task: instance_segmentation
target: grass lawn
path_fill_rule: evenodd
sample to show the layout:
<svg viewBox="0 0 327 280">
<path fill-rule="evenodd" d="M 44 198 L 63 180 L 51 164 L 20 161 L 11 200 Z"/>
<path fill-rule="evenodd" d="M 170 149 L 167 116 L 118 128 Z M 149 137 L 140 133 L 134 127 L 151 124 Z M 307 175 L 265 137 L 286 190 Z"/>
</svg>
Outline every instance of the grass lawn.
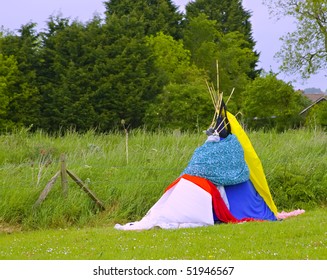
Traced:
<svg viewBox="0 0 327 280">
<path fill-rule="evenodd" d="M 167 230 L 155 229 L 147 231 L 129 232 L 114 230 L 113 225 L 93 227 L 40 230 L 34 231 L 21 231 L 17 229 L 6 229 L 5 225 L 0 226 L 0 259 L 5 260 L 175 260 L 286 260 L 327 260 L 327 230 L 326 209 L 319 208 L 314 210 L 310 210 L 299 216 L 276 222 L 254 222 L 239 224 L 225 224 L 207 227 L 189 229 Z"/>
</svg>

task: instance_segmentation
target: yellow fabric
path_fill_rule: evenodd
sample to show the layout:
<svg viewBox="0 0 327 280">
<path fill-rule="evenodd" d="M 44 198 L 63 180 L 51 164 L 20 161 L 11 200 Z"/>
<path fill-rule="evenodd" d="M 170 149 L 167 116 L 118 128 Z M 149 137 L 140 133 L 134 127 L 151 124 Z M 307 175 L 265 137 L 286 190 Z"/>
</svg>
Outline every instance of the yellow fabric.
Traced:
<svg viewBox="0 0 327 280">
<path fill-rule="evenodd" d="M 264 171 L 260 160 L 253 147 L 250 140 L 241 126 L 235 117 L 235 116 L 228 112 L 227 113 L 227 117 L 231 127 L 231 131 L 238 139 L 243 148 L 244 152 L 245 160 L 249 168 L 250 172 L 250 179 L 255 188 L 264 200 L 268 206 L 275 215 L 277 214 L 277 208 L 272 198 L 268 185 Z"/>
</svg>

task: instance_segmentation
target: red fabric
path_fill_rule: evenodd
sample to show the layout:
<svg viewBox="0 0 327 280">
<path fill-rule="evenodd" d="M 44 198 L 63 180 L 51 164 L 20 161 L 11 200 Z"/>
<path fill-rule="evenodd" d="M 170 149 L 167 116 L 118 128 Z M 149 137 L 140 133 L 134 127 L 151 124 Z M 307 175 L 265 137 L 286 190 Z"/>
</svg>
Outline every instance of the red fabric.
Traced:
<svg viewBox="0 0 327 280">
<path fill-rule="evenodd" d="M 249 221 L 259 221 L 257 220 L 252 218 L 248 218 L 238 219 L 234 217 L 227 207 L 220 194 L 220 193 L 214 184 L 210 181 L 204 178 L 190 175 L 186 174 L 184 174 L 173 182 L 166 188 L 165 192 L 172 188 L 173 187 L 183 178 L 192 182 L 203 189 L 204 190 L 211 194 L 212 198 L 212 201 L 213 209 L 217 217 L 221 222 L 228 223 L 237 223 Z"/>
</svg>

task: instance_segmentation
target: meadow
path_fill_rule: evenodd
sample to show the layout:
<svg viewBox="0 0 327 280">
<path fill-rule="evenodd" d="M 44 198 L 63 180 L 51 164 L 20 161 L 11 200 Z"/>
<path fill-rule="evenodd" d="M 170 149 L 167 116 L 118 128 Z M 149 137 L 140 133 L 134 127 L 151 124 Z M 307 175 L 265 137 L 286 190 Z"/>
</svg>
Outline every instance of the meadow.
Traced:
<svg viewBox="0 0 327 280">
<path fill-rule="evenodd" d="M 325 131 L 304 129 L 287 131 L 283 133 L 269 132 L 247 132 L 262 162 L 272 194 L 279 211 L 299 209 L 306 209 L 306 214 L 279 222 L 249 223 L 237 225 L 221 225 L 213 227 L 170 231 L 154 230 L 143 232 L 123 232 L 113 229 L 114 223 L 123 223 L 140 219 L 162 194 L 165 187 L 178 177 L 190 158 L 195 148 L 203 143 L 206 137 L 204 133 L 181 133 L 177 131 L 152 133 L 141 130 L 130 131 L 127 138 L 123 131 L 99 135 L 93 130 L 81 135 L 71 130 L 63 135 L 48 135 L 40 131 L 31 133 L 26 128 L 13 133 L 0 135 L 0 259 L 326 259 L 326 243 L 327 167 L 327 135 Z M 106 207 L 102 212 L 72 179 L 68 178 L 68 195 L 64 195 L 59 179 L 42 203 L 35 208 L 35 203 L 44 188 L 60 167 L 61 154 L 66 154 L 66 168 L 77 175 Z"/>
</svg>

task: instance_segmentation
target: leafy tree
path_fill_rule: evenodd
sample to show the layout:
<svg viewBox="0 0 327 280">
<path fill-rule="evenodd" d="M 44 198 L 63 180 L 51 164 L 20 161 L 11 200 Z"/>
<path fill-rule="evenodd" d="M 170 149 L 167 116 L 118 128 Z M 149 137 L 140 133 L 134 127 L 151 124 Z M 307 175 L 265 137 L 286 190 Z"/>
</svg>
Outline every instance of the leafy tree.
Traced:
<svg viewBox="0 0 327 280">
<path fill-rule="evenodd" d="M 230 32 L 226 34 L 222 34 L 215 29 L 215 20 L 209 20 L 206 15 L 201 14 L 197 17 L 190 19 L 189 23 L 185 30 L 184 37 L 185 46 L 191 51 L 192 57 L 192 61 L 200 68 L 206 70 L 211 81 L 216 85 L 217 75 L 216 59 L 219 63 L 219 90 L 223 92 L 227 96 L 235 89 L 229 108 L 233 111 L 237 112 L 241 108 L 242 100 L 241 94 L 250 79 L 247 74 L 252 70 L 252 63 L 256 56 L 252 51 L 248 43 L 240 32 Z"/>
<path fill-rule="evenodd" d="M 298 91 L 294 91 L 293 86 L 290 84 L 278 79 L 275 74 L 270 73 L 264 76 L 256 78 L 254 81 L 248 84 L 245 90 L 243 112 L 245 121 L 249 128 L 259 129 L 260 128 L 277 128 L 278 130 L 282 130 L 299 125 L 300 118 L 299 113 L 303 106 L 304 98 Z"/>
<path fill-rule="evenodd" d="M 152 35 L 146 38 L 147 46 L 149 46 L 155 58 L 155 65 L 161 73 L 162 78 L 165 82 L 165 84 L 170 83 L 174 83 L 183 84 L 191 82 L 194 80 L 194 75 L 202 75 L 196 67 L 191 65 L 190 52 L 184 48 L 183 42 L 174 40 L 173 37 L 160 32 L 155 36 Z"/>
<path fill-rule="evenodd" d="M 110 0 L 103 3 L 106 5 L 106 14 L 108 19 L 114 15 L 118 17 L 129 16 L 133 16 L 137 21 L 137 22 L 142 24 L 143 28 L 143 33 L 145 36 L 150 35 L 154 35 L 158 32 L 162 32 L 166 34 L 171 36 L 176 39 L 181 39 L 181 28 L 182 14 L 178 10 L 177 6 L 173 4 L 173 1 L 169 0 L 136 0 L 132 1 L 124 0 Z"/>
<path fill-rule="evenodd" d="M 191 64 L 190 56 L 190 52 L 185 49 L 181 41 L 176 41 L 170 36 L 160 33 L 156 36 L 150 36 L 147 41 L 155 57 L 155 64 L 158 68 L 161 76 L 169 82 L 164 88 L 163 92 L 159 94 L 154 101 L 148 108 L 145 119 L 145 123 L 148 128 L 164 128 L 190 130 L 206 129 L 210 123 L 214 110 L 211 103 L 209 94 L 205 82 L 206 78 L 205 74 L 194 65 Z"/>
<path fill-rule="evenodd" d="M 221 37 L 221 33 L 216 29 L 216 21 L 208 19 L 208 16 L 204 14 L 200 14 L 199 16 L 191 18 L 188 23 L 184 30 L 184 35 L 183 39 L 185 47 L 191 52 L 191 57 L 193 62 L 199 67 L 208 70 L 208 65 L 212 64 L 216 57 L 218 50 L 218 42 Z"/>
<path fill-rule="evenodd" d="M 204 84 L 197 83 L 191 84 L 177 84 L 173 83 L 166 86 L 162 94 L 158 95 L 156 101 L 149 107 L 145 122 L 148 128 L 162 128 L 177 129 L 193 131 L 202 131 L 208 128 L 212 120 L 214 110 L 210 98 L 209 94 Z"/>
<path fill-rule="evenodd" d="M 321 70 L 327 69 L 327 4 L 325 0 L 307 0 L 303 1 L 297 0 L 280 0 L 276 1 L 268 0 L 264 0 L 273 15 L 279 18 L 290 16 L 295 19 L 296 27 L 295 31 L 288 34 L 281 38 L 284 43 L 277 55 L 283 62 L 281 66 L 282 70 L 289 73 L 300 73 L 303 78 L 307 78 Z"/>
<path fill-rule="evenodd" d="M 252 26 L 250 20 L 251 13 L 243 9 L 242 1 L 238 0 L 196 0 L 189 2 L 186 6 L 186 26 L 190 23 L 191 20 L 200 16 L 200 14 L 205 14 L 208 20 L 212 20 L 215 21 L 214 27 L 220 34 L 224 35 L 235 32 L 242 34 L 243 38 L 242 41 L 246 44 L 238 46 L 252 50 L 252 54 L 251 69 L 246 74 L 253 80 L 260 72 L 260 70 L 256 70 L 259 54 L 254 50 L 255 44 L 252 35 Z"/>
<path fill-rule="evenodd" d="M 305 124 L 306 126 L 315 128 L 318 126 L 320 126 L 324 128 L 325 129 L 327 129 L 327 103 L 326 101 L 315 105 L 313 108 L 311 108 L 309 113 L 306 117 Z"/>
</svg>

